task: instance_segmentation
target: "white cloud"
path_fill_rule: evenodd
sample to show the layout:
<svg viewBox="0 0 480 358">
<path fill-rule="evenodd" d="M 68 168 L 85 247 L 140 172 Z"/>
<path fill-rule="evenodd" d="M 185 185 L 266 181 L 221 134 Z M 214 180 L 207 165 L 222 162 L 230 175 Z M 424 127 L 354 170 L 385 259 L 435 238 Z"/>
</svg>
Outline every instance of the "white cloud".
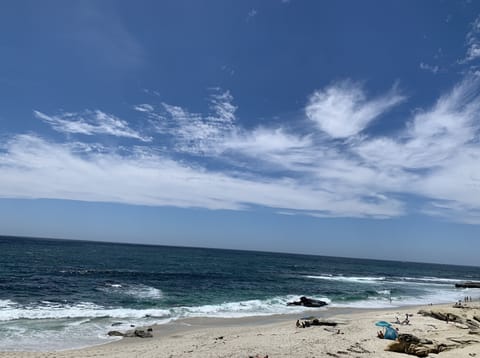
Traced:
<svg viewBox="0 0 480 358">
<path fill-rule="evenodd" d="M 422 62 L 421 61 L 420 66 L 419 64 L 420 69 L 431 72 L 431 73 L 436 74 L 440 71 L 440 67 L 437 65 L 432 65 Z"/>
<path fill-rule="evenodd" d="M 325 89 L 314 92 L 310 97 L 309 102 L 306 108 L 306 115 L 311 120 L 323 131 L 334 138 L 346 138 L 357 134 L 366 128 L 372 121 L 376 119 L 396 105 L 403 101 L 405 97 L 398 94 L 395 88 L 385 95 L 379 97 L 371 100 L 367 100 L 366 95 L 360 84 L 349 81 L 344 81 L 331 85 Z"/>
<path fill-rule="evenodd" d="M 205 115 L 198 113 L 194 113 L 182 107 L 165 103 L 162 104 L 164 111 L 159 113 L 150 113 L 149 116 L 158 133 L 170 135 L 174 137 L 175 145 L 175 149 L 183 152 L 195 154 L 204 154 L 215 153 L 218 148 L 235 129 L 235 124 L 236 119 L 235 114 L 236 108 L 233 104 L 233 96 L 227 91 L 213 93 L 210 98 L 210 106 L 212 113 Z"/>
<path fill-rule="evenodd" d="M 148 104 L 141 104 L 133 106 L 133 109 L 139 112 L 144 112 L 149 113 L 147 112 L 152 112 L 154 111 L 154 107 L 152 105 Z"/>
<path fill-rule="evenodd" d="M 394 189 L 398 192 L 419 195 L 432 202 L 443 202 L 444 207 L 448 206 L 457 215 L 450 215 L 451 219 L 459 220 L 463 217 L 471 217 L 468 221 L 472 222 L 471 213 L 480 212 L 480 155 L 480 143 L 479 139 L 480 129 L 480 82 L 478 78 L 466 79 L 454 88 L 451 92 L 441 97 L 431 109 L 416 113 L 403 133 L 396 138 L 377 138 L 357 142 L 353 149 L 358 154 L 377 171 L 385 173 L 388 169 L 395 170 L 397 178 L 409 178 Z M 438 206 L 430 205 L 427 212 L 431 213 L 436 210 L 446 212 L 445 208 L 440 210 Z"/>
<path fill-rule="evenodd" d="M 63 133 L 90 135 L 101 134 L 138 139 L 142 141 L 150 141 L 151 137 L 143 136 L 138 132 L 130 128 L 127 122 L 113 115 L 98 110 L 93 111 L 85 111 L 81 113 L 62 113 L 58 115 L 49 116 L 39 111 L 34 111 L 34 115 L 38 118 L 49 124 L 57 131 Z"/>
<path fill-rule="evenodd" d="M 466 63 L 464 62 L 470 62 L 475 60 L 480 57 L 480 16 L 475 19 L 476 20 L 472 23 L 471 28 L 466 37 L 467 52 L 464 59 L 460 62 Z"/>
<path fill-rule="evenodd" d="M 330 193 L 314 186 L 301 185 L 293 180 L 283 178 L 272 179 L 208 171 L 204 169 L 179 163 L 153 153 L 143 152 L 139 156 L 135 151 L 128 156 L 121 156 L 114 153 L 86 153 L 82 155 L 73 151 L 69 145 L 52 143 L 38 137 L 27 135 L 22 135 L 14 138 L 4 146 L 4 152 L 0 154 L 0 197 L 69 199 L 88 201 L 101 201 L 145 205 L 155 205 L 185 207 L 201 207 L 211 209 L 244 209 L 251 205 L 261 205 L 273 208 L 307 211 L 312 214 L 343 215 L 364 217 L 371 216 L 397 215 L 401 213 L 401 203 L 390 200 L 381 200 L 377 202 L 360 201 L 360 198 L 346 197 L 338 193 Z M 361 210 L 355 210 L 359 206 Z"/>
<path fill-rule="evenodd" d="M 253 9 L 250 10 L 247 15 L 247 21 L 249 21 L 256 16 L 257 16 L 258 12 L 257 10 L 253 8 Z"/>
<path fill-rule="evenodd" d="M 179 106 L 163 103 L 161 111 L 140 111 L 155 124 L 156 136 L 148 146 L 114 149 L 100 145 L 77 142 L 70 144 L 55 143 L 32 135 L 15 136 L 0 149 L 0 197 L 49 198 L 116 202 L 132 204 L 243 210 L 253 205 L 270 207 L 279 212 L 326 217 L 364 217 L 383 218 L 397 216 L 414 211 L 462 222 L 480 223 L 480 96 L 480 77 L 472 77 L 463 81 L 442 96 L 429 108 L 414 111 L 406 120 L 404 128 L 391 136 L 359 135 L 372 121 L 404 98 L 393 90 L 372 100 L 357 84 L 345 82 L 316 91 L 305 111 L 315 113 L 302 121 L 302 133 L 280 124 L 247 129 L 239 126 L 232 94 L 216 91 L 210 98 L 210 114 L 195 113 Z M 49 116 L 36 111 L 37 116 L 62 132 L 91 134 L 104 133 L 121 133 L 128 137 L 140 137 L 126 124 L 116 125 L 115 116 L 106 130 L 97 114 L 90 113 L 89 121 L 77 114 Z M 345 128 L 332 125 L 319 112 L 332 114 L 337 124 L 344 124 Z M 404 197 L 416 197 L 415 204 Z M 167 149 L 158 151 L 157 142 Z M 180 152 L 182 161 L 174 160 Z M 208 168 L 204 161 L 207 155 L 209 160 Z M 324 135 L 326 126 L 331 136 Z"/>
</svg>

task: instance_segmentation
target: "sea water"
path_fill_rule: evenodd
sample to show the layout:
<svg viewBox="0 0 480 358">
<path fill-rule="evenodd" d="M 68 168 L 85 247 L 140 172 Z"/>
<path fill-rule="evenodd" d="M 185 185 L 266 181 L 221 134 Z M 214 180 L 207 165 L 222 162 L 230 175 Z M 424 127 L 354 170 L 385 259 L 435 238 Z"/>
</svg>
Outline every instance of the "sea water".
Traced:
<svg viewBox="0 0 480 358">
<path fill-rule="evenodd" d="M 0 350 L 60 350 L 104 343 L 116 338 L 106 336 L 109 330 L 127 330 L 133 325 L 137 326 L 166 323 L 186 317 L 237 317 L 297 313 L 304 311 L 303 307 L 285 305 L 288 301 L 296 300 L 303 295 L 328 302 L 330 307 L 385 308 L 421 304 L 455 302 L 467 296 L 480 298 L 480 289 L 455 289 L 454 283 L 469 280 L 480 280 L 480 267 L 471 267 L 372 260 L 215 249 L 169 247 L 62 240 L 32 239 L 0 236 Z"/>
</svg>

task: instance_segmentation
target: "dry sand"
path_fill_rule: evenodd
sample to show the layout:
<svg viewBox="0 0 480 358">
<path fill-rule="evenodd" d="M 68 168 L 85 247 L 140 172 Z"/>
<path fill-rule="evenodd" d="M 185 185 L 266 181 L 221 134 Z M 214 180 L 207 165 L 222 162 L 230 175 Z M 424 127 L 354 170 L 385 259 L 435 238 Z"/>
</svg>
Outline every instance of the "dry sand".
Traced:
<svg viewBox="0 0 480 358">
<path fill-rule="evenodd" d="M 404 354 L 384 351 L 391 341 L 377 338 L 375 333 L 380 329 L 373 324 L 381 320 L 394 322 L 397 315 L 401 321 L 407 312 L 413 314 L 408 325 L 393 325 L 399 328 L 400 333 L 410 333 L 421 338 L 428 338 L 435 342 L 457 347 L 439 354 L 430 353 L 429 357 L 455 358 L 460 357 L 480 357 L 480 334 L 463 325 L 423 316 L 418 313 L 420 309 L 431 310 L 444 313 L 449 312 L 461 317 L 474 317 L 480 317 L 480 307 L 478 303 L 470 303 L 470 308 L 454 308 L 450 305 L 402 308 L 386 310 L 363 311 L 359 310 L 347 313 L 331 309 L 317 312 L 316 317 L 340 323 L 337 327 L 313 326 L 306 328 L 297 328 L 295 324 L 299 316 L 259 317 L 247 319 L 190 319 L 154 327 L 153 338 L 127 338 L 108 344 L 83 349 L 58 352 L 1 352 L 0 357 L 55 357 L 59 358 L 78 357 L 243 357 L 310 357 L 408 357 Z M 333 312 L 334 316 L 328 317 Z"/>
</svg>

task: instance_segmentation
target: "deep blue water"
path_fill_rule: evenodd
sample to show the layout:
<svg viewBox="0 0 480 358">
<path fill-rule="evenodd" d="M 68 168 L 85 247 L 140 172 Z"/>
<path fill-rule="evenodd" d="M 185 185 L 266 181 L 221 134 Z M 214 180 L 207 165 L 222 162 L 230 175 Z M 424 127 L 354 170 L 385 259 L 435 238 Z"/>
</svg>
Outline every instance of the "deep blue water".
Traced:
<svg viewBox="0 0 480 358">
<path fill-rule="evenodd" d="M 232 317 L 300 312 L 302 308 L 286 306 L 286 302 L 297 299 L 302 295 L 327 300 L 331 307 L 388 307 L 412 304 L 453 302 L 466 296 L 480 297 L 480 290 L 456 290 L 453 283 L 468 280 L 480 280 L 480 267 L 469 267 L 285 254 L 192 248 L 185 248 L 74 241 L 0 237 L 0 346 L 4 349 L 60 349 L 100 343 L 108 339 L 105 334 L 114 322 L 123 322 L 116 329 L 126 329 L 132 324 L 165 323 L 173 319 L 196 316 L 213 317 Z"/>
</svg>

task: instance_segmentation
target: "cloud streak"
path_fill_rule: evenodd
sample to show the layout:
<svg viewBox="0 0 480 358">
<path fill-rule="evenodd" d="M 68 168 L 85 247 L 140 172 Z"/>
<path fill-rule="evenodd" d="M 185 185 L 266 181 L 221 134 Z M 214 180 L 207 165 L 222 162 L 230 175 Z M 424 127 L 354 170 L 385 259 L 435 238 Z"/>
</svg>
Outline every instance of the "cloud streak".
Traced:
<svg viewBox="0 0 480 358">
<path fill-rule="evenodd" d="M 283 178 L 271 179 L 208 171 L 204 169 L 179 163 L 153 153 L 139 152 L 134 151 L 128 156 L 121 156 L 113 152 L 107 153 L 94 153 L 79 155 L 68 144 L 55 144 L 31 135 L 20 135 L 11 140 L 5 147 L 5 152 L 0 155 L 1 180 L 0 197 L 68 199 L 90 201 L 101 201 L 143 205 L 189 207 L 241 210 L 253 205 L 261 205 L 273 208 L 307 211 L 325 215 L 382 216 L 386 212 L 391 215 L 398 214 L 400 203 L 389 201 L 369 204 L 324 191 L 316 187 L 300 185 L 294 181 Z M 350 209 L 358 206 L 362 206 L 362 215 Z"/>
<path fill-rule="evenodd" d="M 257 206 L 269 207 L 278 212 L 323 217 L 354 217 L 387 218 L 414 212 L 472 224 L 480 223 L 480 78 L 472 77 L 461 81 L 429 107 L 411 112 L 405 119 L 405 127 L 390 136 L 366 134 L 368 126 L 406 99 L 394 88 L 372 99 L 357 82 L 348 81 L 336 83 L 314 92 L 306 105 L 301 134 L 281 125 L 247 128 L 241 127 L 233 97 L 228 91 L 216 91 L 209 97 L 209 113 L 194 113 L 180 106 L 165 103 L 137 105 L 133 107 L 152 127 L 148 137 L 132 129 L 126 121 L 101 111 L 89 111 L 52 116 L 36 111 L 35 115 L 52 126 L 54 130 L 71 135 L 114 135 L 138 140 L 138 145 L 121 148 L 106 147 L 97 143 L 67 143 L 55 142 L 33 134 L 14 136 L 0 148 L 0 197 L 47 198 L 113 202 L 139 205 L 193 207 L 212 209 L 245 210 Z"/>
<path fill-rule="evenodd" d="M 344 81 L 330 86 L 323 90 L 316 91 L 310 96 L 308 104 L 306 108 L 306 115 L 311 120 L 323 131 L 333 138 L 346 138 L 357 134 L 363 130 L 376 119 L 396 105 L 403 101 L 406 98 L 396 92 L 395 88 L 385 95 L 369 100 L 360 84 L 349 81 Z"/>
<path fill-rule="evenodd" d="M 59 132 L 64 133 L 89 135 L 100 134 L 137 139 L 146 142 L 151 141 L 151 137 L 143 136 L 138 132 L 130 128 L 128 122 L 117 117 L 99 110 L 91 111 L 88 110 L 81 113 L 63 113 L 51 116 L 38 111 L 34 111 L 34 116 L 51 125 L 53 129 Z"/>
</svg>

